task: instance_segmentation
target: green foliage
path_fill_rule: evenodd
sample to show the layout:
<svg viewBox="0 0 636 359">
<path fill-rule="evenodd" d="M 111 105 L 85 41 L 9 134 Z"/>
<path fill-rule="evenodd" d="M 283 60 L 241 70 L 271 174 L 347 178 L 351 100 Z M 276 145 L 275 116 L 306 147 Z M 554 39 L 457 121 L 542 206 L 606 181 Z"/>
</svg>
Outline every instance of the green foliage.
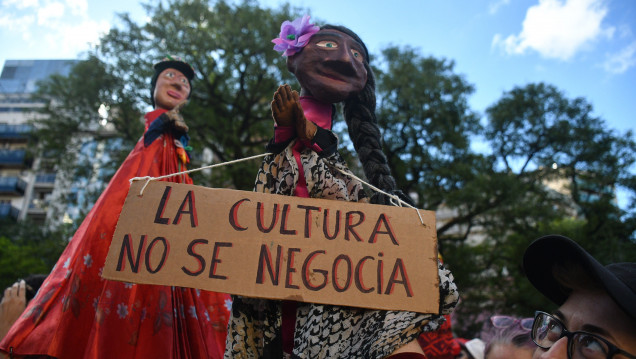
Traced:
<svg viewBox="0 0 636 359">
<path fill-rule="evenodd" d="M 453 172 L 460 171 L 468 176 L 472 172 L 479 173 L 480 168 L 470 166 L 479 158 L 471 158 L 470 149 L 470 136 L 480 130 L 479 119 L 468 107 L 468 97 L 473 91 L 473 87 L 460 76 L 453 73 L 454 62 L 422 57 L 414 49 L 390 47 L 382 51 L 384 61 L 377 72 L 378 94 L 378 121 L 383 131 L 384 149 L 399 186 L 405 192 L 418 194 L 418 205 L 428 209 L 434 209 L 447 200 L 445 193 L 452 189 L 461 186 Z"/>
<path fill-rule="evenodd" d="M 68 234 L 67 229 L 48 230 L 28 222 L 19 223 L 3 220 L 0 224 L 2 231 L 0 238 L 0 286 L 2 290 L 13 283 L 18 279 L 24 278 L 30 274 L 48 274 L 55 264 L 67 244 Z"/>
<path fill-rule="evenodd" d="M 620 186 L 634 194 L 634 176 L 629 168 L 635 163 L 635 144 L 631 133 L 620 136 L 592 114 L 592 106 L 583 99 L 568 99 L 554 87 L 546 84 L 531 84 L 511 90 L 487 110 L 487 120 L 480 123 L 477 115 L 469 108 L 467 99 L 474 89 L 463 77 L 454 73 L 452 61 L 423 57 L 414 49 L 390 47 L 383 50 L 383 61 L 378 69 L 378 117 L 384 136 L 384 148 L 400 188 L 415 196 L 418 207 L 436 211 L 438 219 L 437 235 L 440 252 L 453 272 L 463 298 L 455 314 L 455 332 L 468 337 L 476 335 L 489 314 L 499 313 L 529 316 L 538 308 L 552 309 L 552 305 L 534 290 L 525 278 L 521 265 L 524 250 L 532 240 L 549 233 L 569 235 L 604 263 L 636 259 L 634 210 L 620 211 L 615 202 L 615 189 Z M 481 140 L 480 153 L 469 145 L 476 140 Z"/>
<path fill-rule="evenodd" d="M 99 109 L 103 106 L 109 108 L 108 122 L 114 124 L 118 137 L 122 138 L 130 144 L 137 140 L 143 129 L 139 120 L 140 113 L 129 100 L 121 95 L 126 84 L 120 79 L 106 71 L 106 64 L 92 54 L 88 59 L 77 63 L 73 68 L 68 76 L 54 75 L 39 84 L 35 98 L 46 105 L 41 112 L 47 116 L 33 120 L 37 130 L 35 134 L 45 150 L 48 157 L 54 159 L 60 164 L 66 164 L 73 165 L 73 160 L 76 155 L 68 146 L 80 136 L 90 136 L 96 139 L 100 139 L 112 137 L 114 133 L 100 123 Z"/>
<path fill-rule="evenodd" d="M 487 181 L 473 188 L 473 192 L 490 193 L 487 197 L 498 204 L 485 212 L 477 213 L 465 226 L 480 229 L 473 234 L 481 233 L 483 240 L 475 249 L 486 248 L 476 257 L 483 262 L 475 272 L 479 274 L 465 282 L 458 282 L 467 297 L 477 296 L 478 300 L 464 301 L 458 312 L 459 330 L 475 330 L 469 326 L 477 319 L 479 313 L 507 313 L 530 317 L 536 308 L 550 308 L 554 306 L 535 291 L 525 278 L 521 265 L 524 250 L 532 240 L 546 234 L 557 233 L 574 239 L 603 263 L 634 261 L 636 257 L 636 245 L 634 241 L 633 211 L 618 209 L 614 197 L 616 188 L 634 179 L 630 169 L 634 163 L 635 144 L 630 133 L 618 135 L 601 120 L 592 115 L 592 106 L 582 99 L 569 100 L 554 87 L 546 84 L 530 84 L 505 93 L 501 99 L 487 110 L 488 120 L 483 134 L 492 149 L 493 167 L 489 170 L 499 178 L 505 177 L 506 181 Z M 449 263 L 462 260 L 449 251 Z M 465 270 L 460 267 L 454 272 L 460 274 Z M 479 297 L 485 291 L 488 298 Z"/>
<path fill-rule="evenodd" d="M 114 29 L 101 40 L 100 54 L 111 63 L 111 71 L 119 77 L 131 80 L 131 96 L 149 103 L 149 82 L 152 72 L 152 64 L 166 54 L 178 54 L 194 66 L 196 72 L 190 104 L 184 108 L 183 114 L 190 128 L 191 143 L 195 151 L 195 160 L 192 167 L 203 164 L 201 154 L 203 148 L 210 149 L 215 162 L 223 162 L 261 153 L 272 134 L 272 121 L 269 107 L 273 93 L 278 86 L 293 79 L 286 69 L 285 59 L 272 49 L 271 39 L 279 32 L 281 22 L 297 15 L 287 5 L 278 10 L 269 10 L 258 7 L 254 1 L 246 1 L 234 6 L 222 1 L 210 4 L 206 1 L 171 1 L 166 6 L 146 7 L 152 20 L 141 27 L 123 15 L 125 29 Z M 254 178 L 244 174 L 257 172 L 258 161 L 234 165 L 207 175 L 199 173 L 193 175 L 196 182 L 204 185 L 252 190 Z"/>
<path fill-rule="evenodd" d="M 54 75 L 39 84 L 35 99 L 46 105 L 40 111 L 43 116 L 38 116 L 32 121 L 35 129 L 34 137 L 38 144 L 30 149 L 37 152 L 42 160 L 41 167 L 47 167 L 58 172 L 57 180 L 77 183 L 85 190 L 81 197 L 70 197 L 71 193 L 59 193 L 62 197 L 55 200 L 81 207 L 82 216 L 96 199 L 143 131 L 140 114 L 134 103 L 122 95 L 126 86 L 122 80 L 106 70 L 106 64 L 91 54 L 87 60 L 77 62 L 68 76 Z M 54 211 L 51 217 L 60 217 L 63 215 Z M 96 156 L 99 151 L 105 152 L 105 156 Z M 100 114 L 100 108 L 108 112 Z"/>
</svg>

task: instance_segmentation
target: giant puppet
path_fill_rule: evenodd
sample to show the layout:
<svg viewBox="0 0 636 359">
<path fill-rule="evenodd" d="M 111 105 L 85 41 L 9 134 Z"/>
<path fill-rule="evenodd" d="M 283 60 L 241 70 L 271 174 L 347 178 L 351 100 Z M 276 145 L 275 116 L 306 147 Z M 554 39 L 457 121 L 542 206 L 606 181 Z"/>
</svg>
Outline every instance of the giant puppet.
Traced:
<svg viewBox="0 0 636 359">
<path fill-rule="evenodd" d="M 369 201 L 360 182 L 347 175 L 348 167 L 338 152 L 338 139 L 331 130 L 335 114 L 335 104 L 342 103 L 347 128 L 367 178 L 377 188 L 408 201 L 406 197 L 398 191 L 380 146 L 380 133 L 375 115 L 375 83 L 366 46 L 356 34 L 344 27 L 327 25 L 320 28 L 309 23 L 309 16 L 284 22 L 274 48 L 287 57 L 287 68 L 294 74 L 301 86 L 300 95 L 286 84 L 278 88 L 271 105 L 275 123 L 274 136 L 267 148 L 272 154 L 265 158 L 257 174 L 255 191 L 294 196 L 350 201 Z M 400 351 L 409 351 L 413 358 L 424 357 L 416 340 L 420 332 L 436 330 L 457 303 L 458 295 L 451 273 L 439 264 L 440 304 L 438 313 L 428 314 L 398 311 L 369 310 L 349 307 L 240 297 L 235 296 L 228 331 L 225 357 L 266 358 L 297 357 L 308 358 L 383 358 Z M 371 203 L 390 204 L 390 197 L 376 192 L 370 199 Z"/>
<path fill-rule="evenodd" d="M 188 127 L 179 112 L 190 96 L 194 70 L 187 62 L 175 57 L 167 57 L 154 65 L 155 72 L 151 82 L 151 97 L 155 110 L 144 115 L 146 131 L 118 170 L 73 237 L 36 297 L 0 344 L 0 349 L 17 357 L 25 355 L 44 355 L 59 358 L 220 358 L 223 353 L 231 300 L 229 295 L 187 288 L 134 284 L 102 279 L 101 273 L 117 221 L 130 185 L 129 180 L 134 177 L 147 176 L 156 177 L 183 171 L 189 159 L 186 151 Z M 188 175 L 180 175 L 166 180 L 181 183 L 193 183 Z"/>
</svg>

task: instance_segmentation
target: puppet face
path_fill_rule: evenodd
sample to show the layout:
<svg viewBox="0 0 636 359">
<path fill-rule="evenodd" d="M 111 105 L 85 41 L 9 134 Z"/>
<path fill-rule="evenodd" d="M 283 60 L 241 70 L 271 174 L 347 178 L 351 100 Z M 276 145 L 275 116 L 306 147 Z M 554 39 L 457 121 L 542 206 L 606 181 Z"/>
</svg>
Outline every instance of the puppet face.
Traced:
<svg viewBox="0 0 636 359">
<path fill-rule="evenodd" d="M 158 75 L 157 79 L 154 94 L 155 107 L 170 110 L 180 103 L 187 99 L 191 89 L 187 78 L 181 71 L 171 68 L 167 68 Z"/>
<path fill-rule="evenodd" d="M 364 51 L 362 45 L 346 34 L 337 30 L 327 29 L 314 34 L 302 51 L 288 58 L 288 68 L 297 78 L 301 86 L 301 95 L 310 95 L 325 103 L 335 103 L 343 101 L 362 90 L 367 82 L 367 72 L 365 66 Z"/>
</svg>

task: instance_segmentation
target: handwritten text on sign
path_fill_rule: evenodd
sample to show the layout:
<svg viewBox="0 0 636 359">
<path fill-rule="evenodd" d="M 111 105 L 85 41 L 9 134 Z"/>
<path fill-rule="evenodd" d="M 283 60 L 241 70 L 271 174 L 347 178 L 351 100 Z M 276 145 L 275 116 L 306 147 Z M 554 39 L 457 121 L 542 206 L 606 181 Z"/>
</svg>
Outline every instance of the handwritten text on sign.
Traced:
<svg viewBox="0 0 636 359">
<path fill-rule="evenodd" d="M 105 278 L 136 283 L 181 286 L 247 296 L 383 309 L 438 313 L 439 299 L 435 221 L 434 212 L 419 210 L 423 224 L 415 209 L 327 200 L 302 198 L 153 181 L 144 189 L 143 196 L 139 196 L 143 182 L 137 181 L 131 186 L 114 235 L 103 272 Z"/>
</svg>

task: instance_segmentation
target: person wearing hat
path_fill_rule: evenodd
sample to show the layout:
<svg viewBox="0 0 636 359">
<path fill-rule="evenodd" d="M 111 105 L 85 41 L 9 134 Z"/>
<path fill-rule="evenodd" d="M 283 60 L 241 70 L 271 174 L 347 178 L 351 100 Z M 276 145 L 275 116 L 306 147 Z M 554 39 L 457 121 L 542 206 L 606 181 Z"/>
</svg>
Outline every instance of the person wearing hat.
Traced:
<svg viewBox="0 0 636 359">
<path fill-rule="evenodd" d="M 538 347 L 534 353 L 533 359 L 562 358 L 576 359 L 581 358 L 627 358 L 636 359 L 636 262 L 615 263 L 605 266 L 600 263 L 573 240 L 559 235 L 547 235 L 536 240 L 526 249 L 523 259 L 523 267 L 530 282 L 544 295 L 560 307 L 552 313 L 540 311 L 536 312 L 531 333 L 532 339 Z"/>
<path fill-rule="evenodd" d="M 219 358 L 223 356 L 231 300 L 230 295 L 186 288 L 125 283 L 103 279 L 101 274 L 117 222 L 130 186 L 129 180 L 134 177 L 157 177 L 183 171 L 187 163 L 187 126 L 179 112 L 189 98 L 194 71 L 191 66 L 180 58 L 169 56 L 155 64 L 151 87 L 153 110 L 144 116 L 146 131 L 120 167 L 76 232 L 54 268 L 40 288 L 40 292 L 28 305 L 23 314 L 15 323 L 0 344 L 0 358 L 4 352 L 15 358 L 30 356 L 42 356 L 58 358 L 109 358 L 113 357 L 129 359 L 154 358 Z M 192 179 L 186 174 L 164 179 L 173 182 L 192 184 Z"/>
</svg>

